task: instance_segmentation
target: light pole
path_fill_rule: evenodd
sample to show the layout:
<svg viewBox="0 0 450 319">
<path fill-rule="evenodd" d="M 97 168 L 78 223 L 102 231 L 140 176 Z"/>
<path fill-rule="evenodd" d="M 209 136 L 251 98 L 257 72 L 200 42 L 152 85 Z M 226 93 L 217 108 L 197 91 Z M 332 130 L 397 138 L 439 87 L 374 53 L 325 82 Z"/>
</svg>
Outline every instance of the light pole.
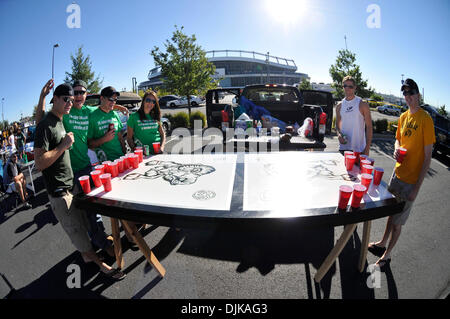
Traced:
<svg viewBox="0 0 450 319">
<path fill-rule="evenodd" d="M 52 61 L 52 79 L 54 79 L 54 56 L 55 48 L 59 47 L 59 44 L 54 44 L 53 48 Z M 54 86 L 52 90 L 53 90 L 54 93 Z"/>
<path fill-rule="evenodd" d="M 137 82 L 135 77 L 132 77 L 132 81 L 133 93 L 137 93 Z"/>
<path fill-rule="evenodd" d="M 2 98 L 2 127 L 4 124 L 4 111 L 3 113 L 4 105 L 4 98 Z"/>
</svg>

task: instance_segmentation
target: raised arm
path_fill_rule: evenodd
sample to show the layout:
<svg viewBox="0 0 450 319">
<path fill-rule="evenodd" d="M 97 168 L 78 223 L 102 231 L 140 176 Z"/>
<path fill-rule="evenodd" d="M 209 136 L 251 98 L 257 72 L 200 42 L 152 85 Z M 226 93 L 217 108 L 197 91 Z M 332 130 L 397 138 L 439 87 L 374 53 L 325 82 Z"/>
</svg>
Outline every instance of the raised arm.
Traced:
<svg viewBox="0 0 450 319">
<path fill-rule="evenodd" d="M 37 125 L 40 121 L 41 121 L 45 114 L 45 100 L 46 96 L 50 93 L 50 90 L 54 87 L 54 83 L 53 79 L 50 79 L 44 86 L 42 89 L 36 111 L 35 120 Z"/>
</svg>

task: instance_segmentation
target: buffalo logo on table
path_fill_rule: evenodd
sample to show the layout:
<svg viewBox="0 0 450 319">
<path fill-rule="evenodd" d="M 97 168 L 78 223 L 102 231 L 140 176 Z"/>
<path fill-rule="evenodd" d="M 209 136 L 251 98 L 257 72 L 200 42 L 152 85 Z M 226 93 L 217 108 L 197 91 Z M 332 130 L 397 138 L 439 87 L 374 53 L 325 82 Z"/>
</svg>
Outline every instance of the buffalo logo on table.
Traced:
<svg viewBox="0 0 450 319">
<path fill-rule="evenodd" d="M 199 164 L 183 164 L 170 161 L 160 161 L 154 160 L 146 163 L 145 165 L 151 168 L 143 174 L 137 173 L 130 173 L 123 177 L 123 180 L 152 179 L 156 179 L 161 177 L 172 185 L 187 185 L 194 184 L 200 176 L 209 174 L 215 171 L 215 168 L 211 166 Z"/>
</svg>

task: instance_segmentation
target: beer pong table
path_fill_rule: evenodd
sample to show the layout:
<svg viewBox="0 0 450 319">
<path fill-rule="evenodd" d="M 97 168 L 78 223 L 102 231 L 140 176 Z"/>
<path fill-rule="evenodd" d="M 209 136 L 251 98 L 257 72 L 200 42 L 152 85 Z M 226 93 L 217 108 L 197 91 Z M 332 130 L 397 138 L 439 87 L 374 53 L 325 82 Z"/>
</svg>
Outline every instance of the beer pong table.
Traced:
<svg viewBox="0 0 450 319">
<path fill-rule="evenodd" d="M 351 172 L 347 172 L 344 163 L 344 157 L 338 152 L 271 152 L 265 153 L 177 154 L 161 154 L 145 158 L 137 169 L 126 171 L 112 180 L 112 192 L 105 193 L 102 187 L 95 189 L 87 195 L 81 194 L 76 197 L 76 204 L 82 208 L 98 210 L 100 214 L 112 217 L 112 228 L 118 265 L 123 266 L 117 218 L 122 220 L 125 228 L 130 232 L 147 259 L 163 278 L 164 269 L 130 221 L 178 228 L 205 228 L 219 226 L 235 230 L 240 228 L 276 231 L 277 227 L 296 229 L 300 226 L 313 227 L 320 225 L 338 226 L 344 225 L 343 233 L 315 275 L 315 281 L 320 282 L 340 253 L 360 222 L 364 223 L 362 243 L 358 268 L 362 272 L 365 264 L 372 220 L 395 214 L 401 211 L 405 203 L 397 201 L 387 189 L 387 185 L 383 182 L 378 186 L 371 185 L 362 200 L 360 208 L 355 210 L 348 207 L 346 211 L 338 211 L 339 185 L 352 185 L 360 182 L 359 166 L 355 166 Z"/>
</svg>

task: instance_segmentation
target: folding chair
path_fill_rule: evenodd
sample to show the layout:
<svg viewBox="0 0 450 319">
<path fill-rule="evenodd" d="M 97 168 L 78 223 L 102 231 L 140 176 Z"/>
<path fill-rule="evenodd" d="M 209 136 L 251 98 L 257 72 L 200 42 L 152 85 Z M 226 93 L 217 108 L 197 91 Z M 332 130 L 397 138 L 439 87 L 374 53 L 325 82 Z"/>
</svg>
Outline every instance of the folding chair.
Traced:
<svg viewBox="0 0 450 319">
<path fill-rule="evenodd" d="M 5 211 L 7 212 L 9 209 L 8 202 L 9 198 L 14 198 L 15 204 L 14 209 L 17 209 L 18 204 L 19 196 L 15 189 L 14 182 L 13 183 L 5 184 L 3 182 L 3 177 L 4 176 L 0 175 L 0 196 L 2 205 L 5 205 Z"/>
</svg>

